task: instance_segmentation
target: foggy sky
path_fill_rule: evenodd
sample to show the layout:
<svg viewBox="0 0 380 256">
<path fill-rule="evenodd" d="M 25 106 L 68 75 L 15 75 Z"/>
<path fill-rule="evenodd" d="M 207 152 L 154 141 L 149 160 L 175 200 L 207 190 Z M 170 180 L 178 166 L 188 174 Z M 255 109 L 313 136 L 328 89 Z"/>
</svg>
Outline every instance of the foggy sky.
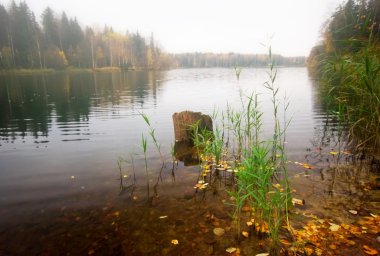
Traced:
<svg viewBox="0 0 380 256">
<path fill-rule="evenodd" d="M 102 29 L 105 24 L 112 26 L 114 30 L 122 33 L 127 30 L 133 33 L 137 31 L 146 37 L 152 33 L 163 49 L 171 53 L 190 52 L 211 52 L 266 53 L 267 49 L 262 44 L 266 45 L 270 44 L 274 52 L 287 56 L 308 55 L 311 48 L 318 42 L 321 28 L 324 23 L 343 0 L 133 0 L 110 0 L 106 1 L 86 0 L 25 0 L 40 22 L 42 11 L 48 6 L 58 13 L 65 11 L 68 17 L 76 17 L 82 27 L 90 26 Z M 11 1 L 0 1 L 3 5 L 8 6 Z"/>
</svg>

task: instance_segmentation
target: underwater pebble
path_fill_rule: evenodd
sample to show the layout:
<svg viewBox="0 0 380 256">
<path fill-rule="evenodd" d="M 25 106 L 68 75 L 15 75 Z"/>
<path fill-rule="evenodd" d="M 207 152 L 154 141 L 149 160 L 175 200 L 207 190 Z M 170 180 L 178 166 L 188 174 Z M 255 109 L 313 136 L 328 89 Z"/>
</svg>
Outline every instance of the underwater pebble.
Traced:
<svg viewBox="0 0 380 256">
<path fill-rule="evenodd" d="M 216 236 L 220 236 L 224 235 L 225 231 L 223 228 L 215 228 L 214 227 L 213 232 Z"/>
</svg>

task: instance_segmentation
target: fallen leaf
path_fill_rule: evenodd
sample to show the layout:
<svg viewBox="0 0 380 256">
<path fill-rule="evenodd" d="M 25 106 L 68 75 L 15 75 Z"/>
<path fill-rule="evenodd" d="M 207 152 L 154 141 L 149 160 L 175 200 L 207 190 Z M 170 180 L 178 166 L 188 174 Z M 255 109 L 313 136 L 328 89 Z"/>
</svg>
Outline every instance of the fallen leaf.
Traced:
<svg viewBox="0 0 380 256">
<path fill-rule="evenodd" d="M 226 249 L 226 252 L 230 253 L 230 254 L 238 250 L 236 249 L 238 248 L 232 247 L 230 247 Z"/>
<path fill-rule="evenodd" d="M 378 251 L 366 245 L 363 245 L 363 249 L 366 254 L 371 255 L 378 255 Z"/>
<path fill-rule="evenodd" d="M 253 226 L 253 222 L 249 221 L 247 222 L 246 223 L 248 227 Z"/>
<path fill-rule="evenodd" d="M 280 241 L 283 245 L 290 246 L 291 246 L 291 242 L 287 241 L 289 240 L 284 239 L 280 239 Z"/>
<path fill-rule="evenodd" d="M 171 243 L 175 245 L 178 245 L 179 243 L 180 242 L 176 239 L 172 239 L 174 240 L 171 240 Z"/>
<path fill-rule="evenodd" d="M 242 212 L 247 212 L 251 211 L 251 208 L 249 206 L 245 206 L 243 207 L 242 208 Z"/>
<path fill-rule="evenodd" d="M 355 210 L 349 210 L 350 213 L 354 215 L 356 215 L 358 212 Z"/>
<path fill-rule="evenodd" d="M 308 164 L 304 163 L 302 166 L 307 169 L 312 169 L 312 167 Z"/>
<path fill-rule="evenodd" d="M 242 234 L 244 237 L 248 238 L 249 237 L 249 233 L 247 231 L 243 231 Z"/>
<path fill-rule="evenodd" d="M 332 151 L 328 153 L 332 154 L 330 155 L 336 155 L 340 152 Z"/>
<path fill-rule="evenodd" d="M 256 254 L 256 256 L 269 256 L 269 253 L 259 253 L 261 254 Z"/>
<path fill-rule="evenodd" d="M 340 229 L 340 225 L 335 224 L 331 223 L 329 224 L 332 225 L 328 228 L 332 231 L 335 232 L 339 230 Z"/>
<path fill-rule="evenodd" d="M 298 204 L 296 205 L 304 205 L 305 203 L 305 201 L 300 199 L 294 198 L 292 198 L 292 204 L 294 205 Z"/>
<path fill-rule="evenodd" d="M 164 219 L 168 217 L 169 216 L 163 215 L 165 216 L 161 216 L 158 218 L 163 219 Z"/>
<path fill-rule="evenodd" d="M 215 228 L 214 227 L 213 232 L 216 236 L 220 236 L 224 235 L 225 231 L 223 228 Z"/>
<path fill-rule="evenodd" d="M 315 252 L 314 251 L 312 248 L 306 247 L 305 250 L 307 254 L 307 255 L 311 255 Z"/>
</svg>

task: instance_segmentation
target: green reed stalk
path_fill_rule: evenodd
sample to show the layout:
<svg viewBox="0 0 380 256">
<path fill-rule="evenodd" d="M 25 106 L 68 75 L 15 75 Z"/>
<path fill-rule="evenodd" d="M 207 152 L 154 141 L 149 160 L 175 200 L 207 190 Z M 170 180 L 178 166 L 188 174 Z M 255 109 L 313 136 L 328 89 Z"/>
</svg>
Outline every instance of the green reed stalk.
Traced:
<svg viewBox="0 0 380 256">
<path fill-rule="evenodd" d="M 141 143 L 144 155 L 145 170 L 147 182 L 147 186 L 148 200 L 150 196 L 149 181 L 149 174 L 148 169 L 147 152 L 147 139 L 142 133 L 141 142 Z"/>
<path fill-rule="evenodd" d="M 162 168 L 164 167 L 165 163 L 164 157 L 163 157 L 161 149 L 161 145 L 158 142 L 155 135 L 155 130 L 152 126 L 150 122 L 148 117 L 143 113 L 140 113 L 140 115 L 141 115 L 148 126 L 149 128 L 149 134 L 152 139 L 155 146 L 159 154 L 160 158 L 162 162 Z"/>
</svg>

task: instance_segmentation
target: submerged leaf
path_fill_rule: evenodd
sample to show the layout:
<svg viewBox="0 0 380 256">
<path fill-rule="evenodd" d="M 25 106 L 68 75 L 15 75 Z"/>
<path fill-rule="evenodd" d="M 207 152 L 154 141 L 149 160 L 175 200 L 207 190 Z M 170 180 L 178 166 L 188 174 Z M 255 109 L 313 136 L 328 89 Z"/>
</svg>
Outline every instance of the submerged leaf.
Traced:
<svg viewBox="0 0 380 256">
<path fill-rule="evenodd" d="M 302 165 L 302 166 L 307 169 L 312 169 L 312 168 L 309 164 L 305 163 Z"/>
<path fill-rule="evenodd" d="M 180 242 L 176 239 L 172 239 L 174 240 L 171 240 L 171 243 L 175 245 L 178 245 L 179 243 Z"/>
<path fill-rule="evenodd" d="M 215 228 L 214 227 L 213 232 L 216 236 L 220 236 L 224 235 L 225 231 L 223 228 Z"/>
<path fill-rule="evenodd" d="M 236 249 L 238 248 L 232 247 L 230 247 L 226 249 L 226 252 L 230 253 L 230 254 L 238 250 Z"/>
<path fill-rule="evenodd" d="M 283 245 L 290 246 L 291 246 L 291 242 L 287 241 L 289 240 L 284 239 L 280 239 L 280 241 Z"/>
<path fill-rule="evenodd" d="M 378 255 L 378 251 L 366 245 L 363 245 L 363 249 L 366 254 L 371 255 Z"/>
<path fill-rule="evenodd" d="M 244 237 L 248 238 L 249 237 L 249 233 L 247 231 L 243 231 L 242 234 Z"/>
</svg>

